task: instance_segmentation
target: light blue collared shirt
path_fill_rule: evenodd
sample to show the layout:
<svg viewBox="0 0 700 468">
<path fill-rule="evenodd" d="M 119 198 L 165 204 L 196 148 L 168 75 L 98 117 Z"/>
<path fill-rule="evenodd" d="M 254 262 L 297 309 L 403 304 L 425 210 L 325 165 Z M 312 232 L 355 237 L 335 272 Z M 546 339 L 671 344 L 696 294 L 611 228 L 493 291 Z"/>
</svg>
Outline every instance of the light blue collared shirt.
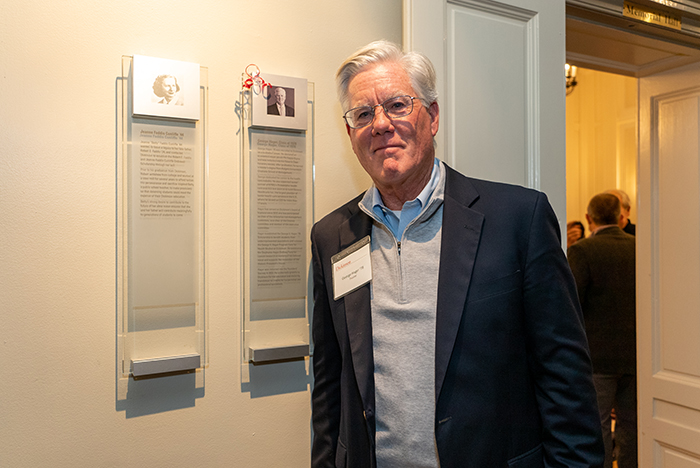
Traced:
<svg viewBox="0 0 700 468">
<path fill-rule="evenodd" d="M 376 186 L 372 185 L 372 196 L 371 205 L 373 211 L 390 230 L 397 240 L 401 240 L 404 230 L 421 212 L 423 208 L 430 198 L 438 182 L 440 173 L 439 166 L 439 160 L 435 157 L 432 171 L 431 178 L 419 195 L 413 200 L 405 202 L 400 211 L 393 211 L 386 207 Z"/>
</svg>

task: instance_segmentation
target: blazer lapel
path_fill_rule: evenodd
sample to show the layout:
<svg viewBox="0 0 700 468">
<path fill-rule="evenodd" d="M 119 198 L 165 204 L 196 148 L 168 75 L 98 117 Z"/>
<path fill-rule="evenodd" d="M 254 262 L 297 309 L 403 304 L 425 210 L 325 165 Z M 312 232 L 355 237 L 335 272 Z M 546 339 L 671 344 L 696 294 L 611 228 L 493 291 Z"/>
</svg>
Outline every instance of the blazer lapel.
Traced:
<svg viewBox="0 0 700 468">
<path fill-rule="evenodd" d="M 479 197 L 469 180 L 447 167 L 447 174 L 444 205 L 438 288 L 436 335 L 435 377 L 436 402 L 440 394 L 463 313 L 479 242 L 484 218 L 483 214 L 468 208 Z"/>
<path fill-rule="evenodd" d="M 367 284 L 343 298 L 347 328 L 355 374 L 359 389 L 363 402 L 364 408 L 374 408 L 374 385 L 373 374 L 374 370 L 372 340 L 370 290 L 370 284 Z M 359 210 L 339 228 L 340 235 L 341 251 L 368 235 L 371 235 L 372 221 L 370 217 Z"/>
</svg>

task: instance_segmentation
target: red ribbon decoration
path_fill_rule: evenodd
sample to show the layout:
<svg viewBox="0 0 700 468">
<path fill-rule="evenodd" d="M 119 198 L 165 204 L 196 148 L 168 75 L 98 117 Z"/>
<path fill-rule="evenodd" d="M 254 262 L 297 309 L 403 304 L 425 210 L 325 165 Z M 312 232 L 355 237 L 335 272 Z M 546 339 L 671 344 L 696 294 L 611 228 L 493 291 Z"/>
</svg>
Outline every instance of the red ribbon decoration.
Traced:
<svg viewBox="0 0 700 468">
<path fill-rule="evenodd" d="M 260 70 L 258 66 L 254 64 L 250 64 L 246 67 L 245 72 L 248 77 L 244 82 L 243 87 L 249 89 L 250 89 L 254 86 L 258 86 L 261 87 L 261 90 L 268 86 L 272 86 L 266 82 L 260 75 Z M 248 70 L 252 67 L 256 67 L 252 72 L 252 73 Z"/>
</svg>

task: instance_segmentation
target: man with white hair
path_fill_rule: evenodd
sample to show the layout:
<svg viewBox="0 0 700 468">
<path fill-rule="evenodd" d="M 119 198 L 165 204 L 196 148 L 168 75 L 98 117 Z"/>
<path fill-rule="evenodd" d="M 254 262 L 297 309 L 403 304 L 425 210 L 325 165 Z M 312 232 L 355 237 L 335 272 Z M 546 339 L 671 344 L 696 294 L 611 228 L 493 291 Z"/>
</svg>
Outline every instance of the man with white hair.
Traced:
<svg viewBox="0 0 700 468">
<path fill-rule="evenodd" d="M 281 116 L 294 117 L 294 108 L 286 104 L 287 94 L 285 88 L 281 87 L 275 87 L 272 96 L 274 98 L 274 102 L 268 106 L 267 111 L 267 115 L 276 115 Z"/>
<path fill-rule="evenodd" d="M 626 192 L 618 189 L 612 189 L 605 192 L 616 196 L 619 200 L 621 205 L 621 213 L 622 217 L 620 221 L 619 225 L 622 230 L 628 234 L 632 235 L 636 235 L 636 225 L 631 222 L 629 218 L 631 213 L 631 202 L 629 197 Z"/>
<path fill-rule="evenodd" d="M 404 53 L 392 43 L 379 41 L 362 48 L 344 62 L 336 75 L 348 136 L 359 162 L 374 182 L 368 191 L 321 219 L 312 230 L 314 297 L 313 326 L 315 380 L 312 401 L 314 438 L 312 452 L 312 467 L 387 468 L 600 467 L 603 461 L 603 446 L 588 348 L 574 281 L 561 247 L 558 221 L 544 194 L 530 189 L 464 177 L 435 158 L 433 138 L 439 129 L 439 113 L 434 70 L 428 58 L 416 52 Z"/>
</svg>

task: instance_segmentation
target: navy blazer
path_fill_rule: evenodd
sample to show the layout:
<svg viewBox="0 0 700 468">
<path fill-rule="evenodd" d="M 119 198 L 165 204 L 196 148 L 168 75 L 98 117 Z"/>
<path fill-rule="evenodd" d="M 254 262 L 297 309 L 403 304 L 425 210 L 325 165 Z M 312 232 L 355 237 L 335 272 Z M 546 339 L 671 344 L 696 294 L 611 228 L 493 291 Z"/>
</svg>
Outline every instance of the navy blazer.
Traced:
<svg viewBox="0 0 700 468">
<path fill-rule="evenodd" d="M 574 281 L 561 247 L 558 222 L 544 194 L 526 188 L 468 178 L 447 167 L 437 301 L 435 384 L 436 406 L 434 421 L 436 442 L 441 468 L 528 467 L 602 467 L 603 448 L 589 353 Z M 372 219 L 358 208 L 360 196 L 321 219 L 312 230 L 314 294 L 313 330 L 315 382 L 312 397 L 314 438 L 312 452 L 312 467 L 375 468 L 374 368 L 369 284 L 338 300 L 333 301 L 331 257 L 371 233 Z"/>
<path fill-rule="evenodd" d="M 616 225 L 599 230 L 596 234 L 575 243 L 568 250 L 568 260 L 575 279 L 585 321 L 585 326 L 591 352 L 593 371 L 600 374 L 636 374 L 636 288 L 635 237 L 626 233 Z"/>
</svg>

